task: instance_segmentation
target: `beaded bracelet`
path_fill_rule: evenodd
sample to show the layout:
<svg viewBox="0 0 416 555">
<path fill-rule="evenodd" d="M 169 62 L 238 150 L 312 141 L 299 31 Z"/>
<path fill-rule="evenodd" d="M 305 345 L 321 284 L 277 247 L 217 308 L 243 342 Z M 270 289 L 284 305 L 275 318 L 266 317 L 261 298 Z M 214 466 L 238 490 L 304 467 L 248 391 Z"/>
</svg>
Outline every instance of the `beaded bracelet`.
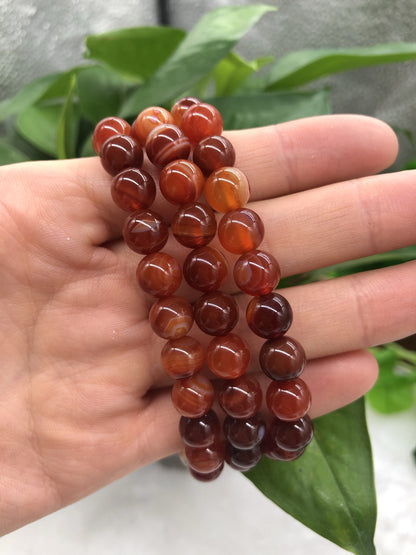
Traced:
<svg viewBox="0 0 416 555">
<path fill-rule="evenodd" d="M 310 390 L 300 377 L 306 362 L 304 350 L 296 340 L 285 335 L 292 322 L 292 311 L 287 299 L 274 291 L 280 278 L 279 264 L 272 255 L 258 249 L 264 235 L 264 226 L 258 214 L 246 207 L 250 193 L 249 183 L 244 173 L 234 167 L 235 153 L 231 142 L 222 135 L 224 121 L 216 108 L 193 97 L 177 100 L 170 112 L 160 107 L 149 107 L 141 112 L 132 125 L 120 118 L 108 117 L 98 123 L 93 133 L 93 146 L 107 172 L 114 176 L 110 194 L 117 205 L 129 213 L 123 228 L 123 239 L 132 250 L 144 256 L 137 266 L 137 281 L 143 291 L 156 298 L 148 316 L 154 333 L 167 340 L 161 352 L 161 363 L 167 375 L 173 379 L 172 401 L 180 416 L 179 431 L 185 445 L 185 455 L 190 474 L 202 481 L 210 481 L 220 475 L 226 461 L 235 470 L 247 471 L 258 463 L 263 454 L 274 460 L 294 460 L 302 454 L 313 436 L 313 425 L 308 413 L 311 403 Z M 247 373 L 251 358 L 249 346 L 243 338 L 232 332 L 240 315 L 234 296 L 219 290 L 228 272 L 225 254 L 209 245 L 218 232 L 219 242 L 226 251 L 240 256 L 233 267 L 234 282 L 239 289 L 251 297 L 246 310 L 247 325 L 255 334 L 265 339 L 259 353 L 259 366 L 270 380 L 266 392 L 266 404 L 272 415 L 264 417 L 262 412 L 263 396 L 260 384 L 254 375 Z M 161 251 L 168 241 L 169 226 L 161 216 L 149 209 L 156 197 L 156 185 L 151 175 L 142 168 L 144 153 L 160 171 L 159 187 L 163 196 L 178 207 L 170 225 L 171 233 L 179 243 L 190 250 L 182 266 L 170 254 Z M 190 286 L 203 294 L 192 304 L 176 294 L 183 277 Z M 202 331 L 212 337 L 205 351 L 201 343 L 188 334 L 194 321 Z M 225 415 L 222 426 L 213 406 L 215 396 Z M 215 378 L 215 386 L 202 369 L 205 363 Z M 215 213 L 223 214 L 218 225 Z M 204 192 L 207 203 L 200 202 Z"/>
</svg>

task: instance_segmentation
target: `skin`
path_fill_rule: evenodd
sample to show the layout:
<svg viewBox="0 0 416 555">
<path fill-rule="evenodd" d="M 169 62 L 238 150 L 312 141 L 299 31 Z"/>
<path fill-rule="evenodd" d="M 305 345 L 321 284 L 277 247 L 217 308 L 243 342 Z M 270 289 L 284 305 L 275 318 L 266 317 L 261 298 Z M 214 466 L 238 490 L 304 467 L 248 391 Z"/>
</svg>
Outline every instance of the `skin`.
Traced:
<svg viewBox="0 0 416 555">
<path fill-rule="evenodd" d="M 177 429 L 179 416 L 170 402 L 170 382 L 160 366 L 159 355 L 163 342 L 152 333 L 147 319 L 149 302 L 140 292 L 134 278 L 139 256 L 126 248 L 120 237 L 125 214 L 113 204 L 110 193 L 111 178 L 104 172 L 98 158 L 28 163 L 0 168 L 0 293 L 1 385 L 0 418 L 0 532 L 4 534 L 75 501 L 135 469 L 182 449 Z M 262 248 L 273 253 L 280 262 L 283 277 L 416 243 L 416 172 L 374 175 L 392 164 L 397 154 L 397 140 L 391 129 L 377 120 L 360 116 L 324 116 L 259 129 L 228 133 L 237 151 L 236 166 L 246 172 L 252 187 L 251 207 L 262 216 L 267 232 Z M 410 335 L 416 331 L 415 261 L 390 268 L 282 290 L 296 314 L 290 334 L 302 343 L 310 360 L 303 375 L 313 394 L 312 417 L 330 412 L 358 398 L 371 387 L 377 376 L 377 363 L 364 348 Z M 254 350 L 260 343 L 241 325 L 239 330 Z M 159 198 L 154 206 L 168 218 L 173 210 Z M 248 299 L 234 291 L 243 308 Z M 167 249 L 183 257 L 172 243 Z"/>
</svg>

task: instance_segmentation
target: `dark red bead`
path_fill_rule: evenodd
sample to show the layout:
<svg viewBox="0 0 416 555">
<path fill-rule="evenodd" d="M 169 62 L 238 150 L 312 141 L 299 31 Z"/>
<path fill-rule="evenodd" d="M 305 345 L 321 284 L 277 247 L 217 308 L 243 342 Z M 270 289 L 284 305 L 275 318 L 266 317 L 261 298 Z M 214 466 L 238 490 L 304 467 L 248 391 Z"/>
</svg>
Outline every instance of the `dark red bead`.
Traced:
<svg viewBox="0 0 416 555">
<path fill-rule="evenodd" d="M 245 472 L 255 467 L 262 458 L 262 451 L 259 446 L 255 446 L 250 449 L 238 449 L 229 444 L 228 444 L 226 448 L 225 460 L 230 467 L 236 470 L 241 472 Z"/>
<path fill-rule="evenodd" d="M 218 237 L 223 247 L 230 252 L 237 254 L 241 254 L 255 249 L 259 246 L 264 236 L 264 226 L 262 221 L 258 215 L 250 209 L 246 208 L 240 208 L 226 213 L 220 221 L 218 228 Z"/>
<path fill-rule="evenodd" d="M 206 245 L 215 237 L 217 226 L 216 219 L 214 213 L 209 206 L 198 203 L 192 203 L 182 206 L 175 214 L 171 223 L 171 229 L 174 236 L 180 244 L 190 248 L 198 248 Z"/>
<path fill-rule="evenodd" d="M 257 296 L 266 295 L 276 288 L 280 278 L 280 269 L 276 259 L 270 254 L 259 250 L 255 250 L 242 254 L 234 266 L 233 274 L 236 285 L 244 292 L 250 295 Z"/>
<path fill-rule="evenodd" d="M 201 296 L 194 304 L 194 317 L 195 321 L 201 330 L 205 333 L 216 336 L 222 336 L 227 334 L 234 328 L 238 321 L 239 313 L 237 303 L 231 295 L 218 291 L 213 291 Z"/>
<path fill-rule="evenodd" d="M 223 470 L 224 466 L 224 461 L 217 469 L 213 471 L 208 473 L 204 473 L 198 472 L 193 469 L 189 466 L 189 471 L 192 476 L 199 481 L 203 482 L 207 482 L 212 481 L 218 478 Z"/>
<path fill-rule="evenodd" d="M 169 230 L 167 224 L 163 221 L 159 215 L 149 210 L 141 210 L 133 213 L 126 219 L 123 230 L 123 237 L 128 247 L 134 251 L 141 254 L 149 254 L 161 250 L 168 240 Z"/>
<path fill-rule="evenodd" d="M 268 339 L 277 338 L 287 332 L 292 322 L 293 315 L 292 310 L 287 300 L 282 296 L 276 293 L 270 293 L 267 295 L 253 298 L 247 306 L 246 315 L 247 322 L 252 331 L 259 336 Z"/>
<path fill-rule="evenodd" d="M 297 451 L 306 447 L 311 441 L 313 437 L 313 423 L 309 416 L 305 416 L 296 421 L 285 421 L 275 418 L 271 424 L 270 435 L 275 444 L 283 450 L 292 451 Z"/>
<path fill-rule="evenodd" d="M 263 371 L 270 378 L 274 380 L 289 380 L 298 377 L 303 371 L 306 361 L 305 353 L 301 345 L 295 340 L 287 336 L 283 336 L 279 338 L 267 340 L 262 346 L 259 355 L 259 361 Z"/>
<path fill-rule="evenodd" d="M 141 169 L 135 168 L 129 168 L 116 175 L 113 181 L 111 189 L 111 193 L 113 200 L 117 206 L 126 211 L 131 212 L 148 208 L 150 207 L 154 200 L 156 195 L 156 188 L 155 183 L 151 175 L 147 172 Z"/>
<path fill-rule="evenodd" d="M 209 246 L 204 246 L 190 252 L 183 263 L 183 274 L 185 279 L 190 286 L 200 291 L 212 291 L 218 289 L 226 277 L 227 273 L 227 263 L 225 258 L 220 251 Z"/>
<path fill-rule="evenodd" d="M 272 460 L 279 461 L 291 461 L 295 460 L 301 456 L 305 452 L 305 447 L 301 448 L 297 450 L 292 450 L 288 451 L 278 446 L 270 434 L 267 434 L 262 446 L 262 450 L 264 455 Z"/>
<path fill-rule="evenodd" d="M 171 113 L 175 121 L 176 125 L 181 126 L 184 113 L 192 106 L 201 103 L 200 99 L 193 97 L 185 97 L 175 102 L 171 109 Z"/>
<path fill-rule="evenodd" d="M 224 463 L 225 453 L 225 447 L 223 441 L 217 441 L 206 447 L 191 447 L 187 445 L 185 447 L 185 454 L 189 467 L 200 474 L 207 474 L 216 471 Z"/>
<path fill-rule="evenodd" d="M 173 161 L 179 159 L 187 159 L 191 150 L 191 145 L 189 140 L 178 127 L 172 124 L 164 124 L 158 126 L 150 132 L 146 141 L 145 150 L 150 161 L 155 165 L 160 168 Z"/>
<path fill-rule="evenodd" d="M 306 415 L 310 408 L 311 404 L 311 395 L 307 385 L 301 378 L 296 378 L 292 380 L 278 381 L 274 381 L 269 384 L 266 394 L 266 398 L 267 404 L 271 412 L 279 419 L 287 421 L 295 421 Z"/>
<path fill-rule="evenodd" d="M 251 357 L 250 350 L 246 342 L 239 336 L 233 333 L 227 335 L 213 338 L 208 345 L 206 351 L 206 361 L 209 368 L 216 376 L 226 379 L 234 379 L 240 377 L 247 371 Z"/>
<path fill-rule="evenodd" d="M 183 204 L 192 203 L 198 200 L 204 188 L 205 180 L 203 175 L 198 166 L 189 160 L 179 159 L 169 163 L 161 171 L 159 179 L 159 184 L 160 190 L 164 197 L 170 202 L 176 204 Z"/>
<path fill-rule="evenodd" d="M 131 131 L 131 128 L 128 122 L 121 118 L 117 117 L 106 117 L 97 123 L 95 127 L 92 139 L 92 145 L 95 152 L 99 154 L 102 146 L 107 139 L 116 135 L 130 135 Z"/>
<path fill-rule="evenodd" d="M 223 427 L 225 436 L 232 446 L 238 449 L 251 449 L 262 442 L 266 431 L 266 426 L 264 421 L 260 415 L 257 413 L 248 419 L 238 419 L 227 416 L 224 421 Z"/>
<path fill-rule="evenodd" d="M 168 297 L 163 297 L 153 304 L 149 313 L 149 322 L 154 332 L 159 336 L 165 339 L 175 339 L 186 335 L 192 327 L 193 321 L 193 309 L 189 302 L 183 298 L 178 296 L 172 296 Z"/>
<path fill-rule="evenodd" d="M 201 140 L 195 147 L 193 153 L 193 160 L 200 168 L 203 173 L 207 176 L 219 168 L 226 166 L 233 166 L 235 162 L 235 151 L 231 142 L 225 137 L 221 135 L 214 135 Z"/>
<path fill-rule="evenodd" d="M 114 176 L 126 169 L 130 167 L 135 167 L 139 168 L 143 162 L 143 151 L 133 138 L 127 135 L 115 135 L 106 140 L 102 146 L 100 152 L 100 157 L 102 165 L 107 172 Z"/>
<path fill-rule="evenodd" d="M 210 410 L 205 414 L 198 418 L 191 418 L 182 416 L 180 420 L 179 427 L 180 434 L 185 444 L 194 447 L 205 447 L 213 443 L 219 436 L 221 428 L 218 417 L 214 411 Z"/>
<path fill-rule="evenodd" d="M 188 108 L 182 118 L 181 127 L 185 134 L 190 140 L 194 144 L 209 136 L 216 135 L 221 135 L 223 128 L 223 121 L 220 112 L 212 105 L 205 103 L 199 103 Z"/>
<path fill-rule="evenodd" d="M 199 341 L 192 337 L 188 336 L 183 336 L 178 338 L 168 340 L 162 349 L 161 356 L 162 365 L 168 376 L 174 379 L 179 379 L 192 376 L 202 368 L 204 361 L 204 351 L 202 346 Z"/>
<path fill-rule="evenodd" d="M 182 270 L 180 265 L 175 258 L 168 254 L 163 252 L 155 252 L 144 257 L 137 266 L 136 274 L 137 280 L 141 288 L 147 293 L 153 296 L 162 297 L 171 296 L 180 286 L 182 278 Z"/>
<path fill-rule="evenodd" d="M 261 388 L 256 378 L 251 375 L 246 374 L 238 378 L 230 381 L 226 381 L 220 386 L 218 394 L 218 399 L 221 407 L 227 415 L 236 418 L 249 418 L 259 411 L 261 407 L 263 397 Z"/>
<path fill-rule="evenodd" d="M 211 409 L 214 399 L 214 389 L 210 380 L 201 373 L 198 373 L 188 378 L 179 379 L 174 382 L 172 389 L 172 400 L 173 404 L 180 414 L 185 417 L 196 418 L 200 417 L 206 413 Z"/>
</svg>

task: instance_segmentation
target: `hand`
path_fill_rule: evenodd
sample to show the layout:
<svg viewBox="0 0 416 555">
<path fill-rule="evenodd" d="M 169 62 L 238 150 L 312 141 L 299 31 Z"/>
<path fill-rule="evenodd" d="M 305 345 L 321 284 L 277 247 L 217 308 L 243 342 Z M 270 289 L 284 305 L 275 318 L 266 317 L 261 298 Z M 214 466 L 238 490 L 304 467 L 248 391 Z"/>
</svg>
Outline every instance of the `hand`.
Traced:
<svg viewBox="0 0 416 555">
<path fill-rule="evenodd" d="M 113 205 L 109 191 L 111 180 L 96 159 L 28 163 L 0 168 L 0 252 L 2 263 L 0 279 L 1 394 L 0 415 L 0 530 L 3 534 L 83 497 L 136 468 L 178 451 L 182 445 L 177 430 L 179 416 L 170 403 L 169 381 L 164 375 L 158 358 L 163 341 L 154 335 L 147 321 L 148 303 L 135 282 L 135 270 L 139 257 L 122 243 L 121 230 L 125 214 Z M 252 187 L 252 206 L 264 220 L 267 235 L 261 248 L 274 254 L 286 276 L 412 244 L 416 239 L 415 172 L 369 176 L 389 166 L 396 156 L 397 142 L 393 132 L 383 123 L 361 116 L 331 116 L 308 119 L 266 128 L 228 133 L 237 150 L 237 166 L 248 174 Z M 415 331 L 415 262 L 399 266 L 282 290 L 292 305 L 295 317 L 290 334 L 303 344 L 310 360 L 304 374 L 313 394 L 312 417 L 329 412 L 360 397 L 375 382 L 378 366 L 365 347 L 397 339 Z M 254 335 L 241 331 L 255 349 Z M 168 208 L 159 198 L 158 207 L 168 216 Z M 243 306 L 247 299 L 237 296 Z"/>
</svg>

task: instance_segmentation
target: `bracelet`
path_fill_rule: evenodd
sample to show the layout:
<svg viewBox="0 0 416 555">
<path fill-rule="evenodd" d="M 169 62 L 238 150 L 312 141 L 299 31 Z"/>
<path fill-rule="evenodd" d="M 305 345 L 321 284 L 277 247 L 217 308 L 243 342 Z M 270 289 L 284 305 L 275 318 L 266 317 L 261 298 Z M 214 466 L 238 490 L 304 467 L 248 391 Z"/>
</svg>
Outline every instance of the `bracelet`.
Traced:
<svg viewBox="0 0 416 555">
<path fill-rule="evenodd" d="M 95 126 L 92 142 L 105 170 L 113 176 L 111 194 L 115 203 L 128 213 L 123 230 L 124 242 L 135 252 L 144 256 L 137 265 L 137 282 L 143 291 L 156 299 L 149 312 L 149 322 L 154 332 L 166 340 L 161 352 L 161 363 L 167 375 L 173 379 L 172 402 L 180 415 L 179 432 L 183 440 L 186 461 L 191 475 L 202 481 L 210 481 L 219 476 L 226 462 L 234 469 L 244 472 L 254 467 L 264 455 L 273 460 L 290 461 L 300 457 L 313 437 L 313 425 L 308 413 L 311 403 L 311 394 L 306 384 L 300 377 L 306 362 L 305 353 L 300 343 L 286 334 L 292 322 L 292 310 L 287 300 L 275 290 L 280 278 L 280 269 L 275 257 L 259 249 L 264 235 L 264 225 L 258 214 L 246 207 L 250 193 L 249 181 L 243 172 L 234 167 L 235 153 L 231 142 L 222 135 L 224 121 L 216 108 L 193 97 L 177 100 L 170 111 L 160 107 L 149 107 L 142 111 L 131 125 L 119 117 L 107 117 Z M 216 234 L 224 250 L 240 256 L 232 268 L 236 287 L 251 297 L 246 310 L 247 325 L 253 333 L 265 339 L 258 356 L 259 366 L 269 380 L 264 399 L 271 415 L 264 416 L 262 387 L 254 375 L 247 373 L 251 358 L 249 346 L 242 337 L 233 332 L 239 318 L 239 309 L 233 296 L 220 290 L 228 271 L 226 258 L 220 250 L 209 245 Z M 152 176 L 142 168 L 144 154 L 160 171 L 158 184 L 163 197 L 178 207 L 169 226 L 162 217 L 150 209 L 156 195 L 156 185 Z M 182 266 L 172 255 L 162 251 L 169 237 L 169 227 L 174 238 L 189 251 Z M 183 280 L 201 294 L 193 304 L 175 294 Z M 201 343 L 189 334 L 194 321 L 211 338 L 205 351 Z M 222 424 L 213 406 L 215 399 L 225 414 Z M 205 362 L 214 378 L 215 385 L 203 370 Z M 207 202 L 200 201 L 203 192 Z M 222 214 L 218 224 L 216 214 Z"/>
</svg>

